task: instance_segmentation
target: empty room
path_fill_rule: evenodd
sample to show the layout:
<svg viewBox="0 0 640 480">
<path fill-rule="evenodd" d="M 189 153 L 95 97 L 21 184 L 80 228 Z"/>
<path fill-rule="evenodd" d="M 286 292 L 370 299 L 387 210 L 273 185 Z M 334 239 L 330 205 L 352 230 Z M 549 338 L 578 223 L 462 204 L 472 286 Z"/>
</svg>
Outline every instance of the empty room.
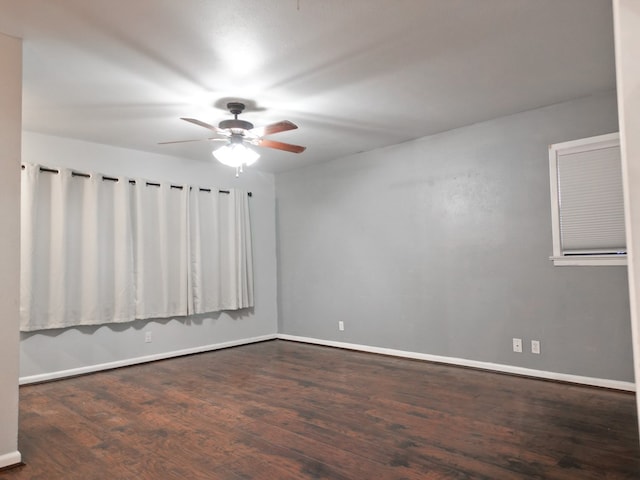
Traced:
<svg viewBox="0 0 640 480">
<path fill-rule="evenodd" d="M 639 291 L 640 253 L 640 71 L 640 6 L 636 0 L 89 0 L 0 0 L 0 184 L 3 231 L 0 238 L 0 480 L 157 479 L 640 479 L 637 384 L 640 375 Z"/>
</svg>

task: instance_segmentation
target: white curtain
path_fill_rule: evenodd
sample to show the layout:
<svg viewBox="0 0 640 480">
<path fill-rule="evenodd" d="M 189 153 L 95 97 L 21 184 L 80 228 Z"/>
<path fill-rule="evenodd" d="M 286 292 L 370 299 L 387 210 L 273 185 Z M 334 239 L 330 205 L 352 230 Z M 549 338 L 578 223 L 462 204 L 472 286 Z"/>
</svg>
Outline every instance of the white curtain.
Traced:
<svg viewBox="0 0 640 480">
<path fill-rule="evenodd" d="M 163 318 L 225 310 L 253 307 L 253 279 L 248 193 L 232 190 L 223 194 L 216 189 L 203 190 L 185 185 L 174 185 L 91 174 L 78 174 L 66 169 L 48 169 L 38 165 L 24 164 L 22 179 L 21 331 L 132 321 L 136 319 Z"/>
<path fill-rule="evenodd" d="M 88 178 L 76 176 L 68 169 L 59 169 L 58 173 L 42 171 L 39 165 L 26 164 L 22 176 L 21 330 L 25 331 L 83 325 L 132 321 L 134 317 L 133 251 L 128 179 L 105 180 L 99 175 L 92 175 Z"/>
<path fill-rule="evenodd" d="M 190 193 L 189 206 L 190 238 L 190 313 L 201 313 L 223 310 L 233 310 L 254 306 L 253 288 L 252 252 L 248 197 L 246 192 L 236 190 L 220 193 L 216 190 L 193 188 Z"/>
<path fill-rule="evenodd" d="M 235 269 L 235 280 L 236 288 L 232 295 L 234 301 L 233 303 L 237 309 L 254 306 L 253 275 L 252 240 L 250 217 L 249 199 L 247 193 L 239 190 L 232 190 L 229 199 L 229 204 L 227 210 L 230 216 L 233 215 L 233 221 L 230 229 L 233 233 L 234 248 L 235 259 L 234 263 Z"/>
<path fill-rule="evenodd" d="M 141 319 L 159 317 L 183 316 L 188 314 L 188 266 L 187 262 L 188 256 L 187 244 L 188 240 L 187 203 L 189 186 L 181 186 L 177 188 L 166 183 L 154 184 L 141 180 L 136 180 L 135 187 L 134 232 L 136 285 L 136 317 Z"/>
</svg>

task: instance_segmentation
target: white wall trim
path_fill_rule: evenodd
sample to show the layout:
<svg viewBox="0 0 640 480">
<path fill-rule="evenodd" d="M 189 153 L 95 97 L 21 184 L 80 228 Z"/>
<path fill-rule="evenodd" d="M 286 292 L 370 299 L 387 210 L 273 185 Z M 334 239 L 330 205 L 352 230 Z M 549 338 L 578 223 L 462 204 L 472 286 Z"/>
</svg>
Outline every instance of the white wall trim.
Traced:
<svg viewBox="0 0 640 480">
<path fill-rule="evenodd" d="M 0 468 L 3 468 L 12 466 L 17 465 L 21 463 L 21 454 L 18 450 L 7 454 L 0 455 Z"/>
<path fill-rule="evenodd" d="M 200 353 L 242 345 L 276 339 L 277 334 L 270 334 L 261 336 L 248 338 L 184 349 L 166 352 L 105 363 L 35 375 L 20 377 L 19 384 L 23 385 L 65 378 L 90 373 L 155 361 L 181 356 Z"/>
<path fill-rule="evenodd" d="M 271 334 L 261 336 L 184 349 L 105 363 L 29 376 L 20 377 L 19 381 L 20 385 L 24 385 L 65 378 L 117 368 L 187 355 L 207 352 L 242 345 L 277 339 L 306 343 L 386 355 L 475 368 L 498 372 L 600 387 L 632 392 L 636 391 L 635 384 L 630 382 L 574 375 L 533 369 L 453 357 L 449 357 L 401 350 L 298 336 L 285 334 Z M 0 456 L 0 467 L 20 463 L 20 452 Z M 6 456 L 9 463 L 3 464 Z M 16 462 L 15 454 L 19 455 Z"/>
<path fill-rule="evenodd" d="M 553 256 L 548 258 L 553 261 L 555 266 L 627 266 L 627 254 L 616 254 L 614 255 L 570 255 L 557 257 Z"/>
<path fill-rule="evenodd" d="M 533 369 L 453 357 L 448 357 L 379 347 L 297 336 L 285 334 L 277 334 L 278 339 L 307 343 L 393 356 L 475 368 L 498 372 L 538 378 L 572 383 L 635 392 L 635 383 L 622 381 L 581 376 Z"/>
</svg>

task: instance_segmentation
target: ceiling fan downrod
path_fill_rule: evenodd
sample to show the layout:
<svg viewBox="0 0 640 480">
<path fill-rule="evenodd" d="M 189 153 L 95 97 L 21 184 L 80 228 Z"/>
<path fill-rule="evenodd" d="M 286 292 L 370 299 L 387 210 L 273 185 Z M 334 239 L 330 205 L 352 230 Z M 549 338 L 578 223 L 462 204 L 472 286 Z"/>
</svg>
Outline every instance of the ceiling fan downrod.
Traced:
<svg viewBox="0 0 640 480">
<path fill-rule="evenodd" d="M 244 103 L 238 102 L 230 102 L 226 105 L 230 112 L 234 115 L 234 119 L 223 120 L 219 125 L 219 128 L 226 129 L 234 129 L 251 130 L 254 126 L 253 124 L 247 121 L 242 120 L 238 119 L 238 115 L 244 111 L 245 107 Z"/>
</svg>

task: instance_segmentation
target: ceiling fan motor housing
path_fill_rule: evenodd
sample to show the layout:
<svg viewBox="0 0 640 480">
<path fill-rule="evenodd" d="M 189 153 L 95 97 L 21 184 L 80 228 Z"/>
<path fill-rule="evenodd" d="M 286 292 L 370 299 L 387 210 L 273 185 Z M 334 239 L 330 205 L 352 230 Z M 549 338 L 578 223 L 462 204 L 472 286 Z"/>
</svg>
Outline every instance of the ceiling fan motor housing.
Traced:
<svg viewBox="0 0 640 480">
<path fill-rule="evenodd" d="M 224 129 L 240 129 L 249 130 L 253 128 L 253 124 L 247 121 L 236 119 L 227 119 L 229 120 L 224 120 L 219 123 L 219 128 Z"/>
</svg>

